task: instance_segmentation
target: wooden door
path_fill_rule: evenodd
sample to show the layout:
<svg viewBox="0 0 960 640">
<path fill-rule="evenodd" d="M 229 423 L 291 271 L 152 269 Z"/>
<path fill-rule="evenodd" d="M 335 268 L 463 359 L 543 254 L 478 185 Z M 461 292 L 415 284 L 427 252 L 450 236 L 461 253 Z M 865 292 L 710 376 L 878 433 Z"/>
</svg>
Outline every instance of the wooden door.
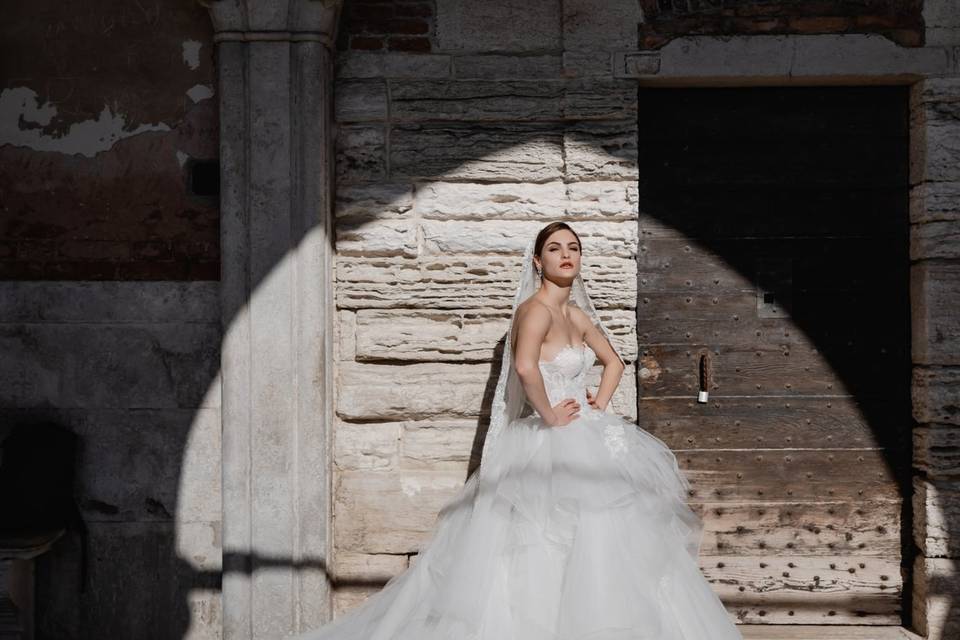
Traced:
<svg viewBox="0 0 960 640">
<path fill-rule="evenodd" d="M 908 105 L 906 87 L 768 87 L 756 88 L 640 89 L 640 220 L 638 325 L 640 362 L 639 424 L 672 447 L 693 485 L 690 501 L 706 520 L 700 565 L 731 611 L 747 623 L 848 624 L 900 624 L 910 524 L 910 352 L 908 277 Z M 706 404 L 696 401 L 701 385 L 709 392 Z"/>
</svg>

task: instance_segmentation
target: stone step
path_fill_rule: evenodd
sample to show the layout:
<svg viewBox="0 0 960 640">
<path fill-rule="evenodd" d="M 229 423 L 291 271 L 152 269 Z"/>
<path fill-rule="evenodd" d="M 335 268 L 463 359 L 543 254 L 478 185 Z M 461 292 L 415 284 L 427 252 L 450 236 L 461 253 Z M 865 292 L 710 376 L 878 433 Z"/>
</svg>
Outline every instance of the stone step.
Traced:
<svg viewBox="0 0 960 640">
<path fill-rule="evenodd" d="M 738 627 L 745 640 L 923 640 L 922 637 L 900 626 L 878 626 L 828 625 L 739 625 Z"/>
</svg>

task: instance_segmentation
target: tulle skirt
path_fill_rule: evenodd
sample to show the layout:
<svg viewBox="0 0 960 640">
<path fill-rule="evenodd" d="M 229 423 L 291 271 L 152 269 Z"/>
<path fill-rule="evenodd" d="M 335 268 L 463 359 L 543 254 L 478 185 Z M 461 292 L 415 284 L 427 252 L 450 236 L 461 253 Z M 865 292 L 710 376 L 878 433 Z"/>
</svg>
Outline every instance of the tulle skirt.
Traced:
<svg viewBox="0 0 960 640">
<path fill-rule="evenodd" d="M 580 418 L 563 427 L 547 427 L 537 414 L 514 420 L 494 441 L 480 472 L 473 472 L 461 490 L 441 509 L 430 537 L 423 543 L 411 566 L 358 606 L 324 626 L 297 637 L 303 640 L 730 640 L 743 637 L 699 570 L 697 559 L 703 525 L 685 501 L 688 486 L 671 451 L 662 441 L 618 416 L 583 406 Z"/>
</svg>

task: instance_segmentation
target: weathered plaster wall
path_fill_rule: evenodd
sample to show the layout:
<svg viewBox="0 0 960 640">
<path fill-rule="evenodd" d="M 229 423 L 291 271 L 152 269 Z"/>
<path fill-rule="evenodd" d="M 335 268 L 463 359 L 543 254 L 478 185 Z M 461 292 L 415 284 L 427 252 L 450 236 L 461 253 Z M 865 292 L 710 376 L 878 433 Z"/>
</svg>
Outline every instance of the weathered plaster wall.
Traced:
<svg viewBox="0 0 960 640">
<path fill-rule="evenodd" d="M 109 1 L 76 12 L 55 1 L 9 3 L 0 32 L 0 163 L 4 168 L 0 176 L 0 278 L 22 280 L 214 280 L 219 278 L 218 214 L 215 165 L 204 164 L 217 158 L 217 103 L 213 95 L 214 78 L 211 23 L 202 5 L 188 2 L 157 2 L 145 5 Z"/>
<path fill-rule="evenodd" d="M 9 3 L 0 32 L 0 307 L 0 430 L 49 420 L 79 435 L 77 500 L 87 529 L 87 581 L 81 581 L 81 537 L 75 530 L 36 561 L 37 636 L 51 639 L 220 637 L 220 330 L 218 209 L 215 179 L 218 129 L 211 22 L 204 7 L 190 2 L 100 3 L 82 8 L 42 1 Z"/>
</svg>

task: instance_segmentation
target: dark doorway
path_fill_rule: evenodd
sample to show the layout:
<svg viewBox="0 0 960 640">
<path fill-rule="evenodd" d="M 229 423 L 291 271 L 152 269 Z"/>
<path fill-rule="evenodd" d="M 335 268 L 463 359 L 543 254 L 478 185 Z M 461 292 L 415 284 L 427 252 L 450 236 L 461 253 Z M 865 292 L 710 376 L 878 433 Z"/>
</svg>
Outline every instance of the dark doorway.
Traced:
<svg viewBox="0 0 960 640">
<path fill-rule="evenodd" d="M 908 88 L 868 87 L 644 88 L 640 90 L 638 306 L 640 425 L 673 447 L 693 486 L 690 499 L 706 520 L 701 565 L 732 613 L 745 623 L 806 624 L 901 624 L 911 561 L 911 445 L 908 172 Z M 697 402 L 700 388 L 708 392 L 707 402 Z"/>
</svg>

